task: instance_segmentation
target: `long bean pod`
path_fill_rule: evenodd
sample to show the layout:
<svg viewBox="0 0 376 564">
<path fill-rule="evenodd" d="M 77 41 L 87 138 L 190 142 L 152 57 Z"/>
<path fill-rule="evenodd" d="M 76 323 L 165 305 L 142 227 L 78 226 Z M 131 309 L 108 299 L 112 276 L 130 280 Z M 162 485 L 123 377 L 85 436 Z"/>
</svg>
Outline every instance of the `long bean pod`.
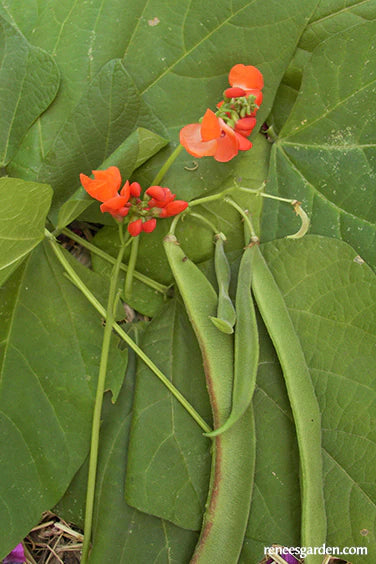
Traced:
<svg viewBox="0 0 376 564">
<path fill-rule="evenodd" d="M 325 542 L 326 534 L 326 517 L 323 490 L 321 438 L 321 417 L 319 407 L 305 358 L 286 305 L 279 288 L 257 244 L 253 248 L 253 291 L 259 309 L 275 348 L 282 368 L 296 428 L 297 437 L 300 456 L 300 464 L 302 507 L 301 542 L 302 546 L 313 547 L 320 546 Z M 321 560 L 319 555 L 307 555 L 306 564 L 320 564 Z"/>
<path fill-rule="evenodd" d="M 240 554 L 248 519 L 252 489 L 255 458 L 255 439 L 253 413 L 251 405 L 243 418 L 239 421 L 227 432 L 214 438 L 212 444 L 212 463 L 208 497 L 200 537 L 192 558 L 191 563 L 208 564 L 218 561 L 229 563 L 237 563 Z M 197 338 L 202 353 L 208 391 L 212 409 L 215 428 L 223 425 L 230 413 L 231 405 L 233 374 L 233 337 L 218 331 L 208 318 L 216 312 L 217 298 L 214 288 L 196 265 L 187 258 L 173 235 L 169 234 L 163 242 L 169 263 Z"/>
<path fill-rule="evenodd" d="M 254 305 L 251 290 L 252 271 L 253 243 L 245 248 L 239 267 L 236 295 L 236 310 L 237 320 L 235 328 L 234 367 L 234 377 L 231 414 L 223 426 L 206 435 L 213 437 L 230 429 L 244 414 L 251 403 L 255 387 L 259 354 L 259 345 L 257 324 Z"/>
</svg>

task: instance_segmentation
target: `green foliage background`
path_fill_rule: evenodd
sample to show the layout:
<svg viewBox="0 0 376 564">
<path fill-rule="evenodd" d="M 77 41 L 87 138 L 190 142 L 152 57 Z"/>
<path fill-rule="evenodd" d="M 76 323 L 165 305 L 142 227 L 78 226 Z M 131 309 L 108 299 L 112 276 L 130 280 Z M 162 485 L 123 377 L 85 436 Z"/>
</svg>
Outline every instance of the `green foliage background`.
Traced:
<svg viewBox="0 0 376 564">
<path fill-rule="evenodd" d="M 107 223 L 94 242 L 109 253 L 116 255 L 116 231 L 79 188 L 79 173 L 111 164 L 146 187 L 177 143 L 179 128 L 196 120 L 222 97 L 229 69 L 238 62 L 258 66 L 265 78 L 264 102 L 257 116 L 259 127 L 266 119 L 274 144 L 255 132 L 253 149 L 226 164 L 203 158 L 192 172 L 192 157 L 183 152 L 162 181 L 185 200 L 222 190 L 241 177 L 242 184 L 257 189 L 265 179 L 267 192 L 300 200 L 312 219 L 311 234 L 298 242 L 284 239 L 299 224 L 288 205 L 235 194 L 237 202 L 250 209 L 259 225 L 264 254 L 283 295 L 303 348 L 322 412 L 325 497 L 328 516 L 328 546 L 368 546 L 369 557 L 352 557 L 353 564 L 369 561 L 376 555 L 375 416 L 375 156 L 376 0 L 302 0 L 138 1 L 9 0 L 0 2 L 0 152 L 1 158 L 0 205 L 0 360 L 0 557 L 4 556 L 37 524 L 42 512 L 56 506 L 64 517 L 81 524 L 91 417 L 102 332 L 101 321 L 74 286 L 62 276 L 62 269 L 43 240 L 45 226 L 61 228 L 76 218 Z M 115 406 L 106 396 L 92 562 L 187 562 L 195 544 L 206 496 L 210 460 L 209 441 L 149 370 L 131 356 L 125 381 Z M 254 403 L 257 439 L 256 477 L 249 524 L 240 561 L 249 564 L 261 559 L 264 547 L 276 542 L 288 546 L 299 546 L 300 496 L 296 435 L 278 360 L 261 321 L 261 357 Z M 143 348 L 208 421 L 210 414 L 199 350 L 178 295 L 165 302 L 137 281 L 131 306 L 154 318 L 141 337 Z M 137 270 L 164 284 L 172 281 L 161 243 L 169 223 L 161 221 L 156 231 L 141 240 Z M 176 232 L 187 254 L 212 277 L 212 240 L 207 228 L 188 218 Z M 235 279 L 242 246 L 242 225 L 234 210 L 219 202 L 200 209 L 226 234 Z M 109 268 L 94 256 L 92 272 L 72 262 L 102 302 L 106 299 Z M 128 358 L 114 337 L 108 388 L 118 395 Z"/>
</svg>

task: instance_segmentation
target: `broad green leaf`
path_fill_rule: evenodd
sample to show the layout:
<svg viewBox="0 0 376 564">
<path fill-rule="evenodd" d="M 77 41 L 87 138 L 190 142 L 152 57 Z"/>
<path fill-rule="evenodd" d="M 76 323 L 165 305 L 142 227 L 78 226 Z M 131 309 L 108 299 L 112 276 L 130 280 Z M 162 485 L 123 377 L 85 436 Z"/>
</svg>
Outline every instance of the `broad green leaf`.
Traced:
<svg viewBox="0 0 376 564">
<path fill-rule="evenodd" d="M 288 7 L 283 3 L 272 0 L 266 8 L 263 0 L 250 1 L 244 0 L 233 2 L 223 0 L 213 8 L 210 2 L 205 4 L 199 0 L 175 0 L 172 6 L 158 0 L 153 0 L 145 3 L 143 15 L 125 51 L 124 64 L 134 79 L 141 94 L 168 128 L 172 143 L 178 142 L 180 128 L 189 123 L 196 123 L 209 107 L 214 109 L 228 85 L 228 72 L 235 63 L 253 64 L 263 72 L 265 80 L 264 100 L 257 117 L 259 129 L 270 110 L 275 93 L 306 23 L 317 4 L 317 0 L 290 1 Z M 195 173 L 183 172 L 183 166 L 192 167 L 193 157 L 183 152 L 166 176 L 166 182 L 184 199 L 189 200 L 205 192 L 210 178 L 210 190 L 219 187 L 228 176 L 233 174 L 233 163 L 217 163 L 211 158 L 198 159 L 199 167 Z M 149 183 L 169 153 L 167 149 L 149 163 L 144 173 Z M 138 47 L 142 43 L 149 56 L 149 66 L 145 66 L 143 51 Z M 171 37 L 171 41 L 166 41 L 166 37 Z M 151 25 L 154 20 L 158 25 Z"/>
<path fill-rule="evenodd" d="M 209 448 L 211 442 L 202 436 L 202 431 L 194 421 L 148 368 L 141 362 L 138 367 L 137 382 L 129 449 L 126 482 L 126 501 L 142 511 L 162 517 L 185 528 L 196 530 L 200 528 L 202 513 L 206 499 L 210 462 Z M 210 421 L 210 409 L 206 392 L 201 356 L 193 331 L 179 302 L 174 298 L 151 323 L 144 335 L 142 348 L 191 403 L 204 419 Z"/>
<path fill-rule="evenodd" d="M 0 536 L 0 558 L 6 555 L 38 521 L 42 512 L 48 510 L 60 499 L 88 453 L 92 411 L 101 347 L 103 330 L 100 319 L 81 294 L 62 274 L 62 270 L 47 244 L 38 247 L 12 276 L 2 290 L 1 309 L 0 406 L 1 427 L 0 468 L 0 527 L 8 533 Z M 124 356 L 113 341 L 110 372 L 124 371 Z"/>
<path fill-rule="evenodd" d="M 262 251 L 281 291 L 305 353 L 322 414 L 324 474 L 324 489 L 328 519 L 327 546 L 368 546 L 368 559 L 376 554 L 376 542 L 374 531 L 376 516 L 376 495 L 374 485 L 373 462 L 376 456 L 375 441 L 375 407 L 376 395 L 374 376 L 376 370 L 375 345 L 375 319 L 376 279 L 369 267 L 359 262 L 355 251 L 343 242 L 323 237 L 308 236 L 298 241 L 283 240 L 262 245 Z M 293 519 L 291 511 L 284 512 L 284 504 L 291 494 L 296 501 L 296 487 L 285 483 L 287 468 L 280 474 L 280 465 L 284 466 L 288 455 L 291 475 L 296 474 L 298 461 L 291 427 L 291 437 L 282 441 L 277 433 L 280 445 L 275 454 L 274 465 L 266 460 L 270 444 L 263 453 L 263 443 L 272 437 L 274 424 L 272 416 L 263 414 L 262 425 L 269 426 L 269 433 L 257 437 L 261 457 L 256 474 L 256 491 L 264 492 L 259 499 L 255 496 L 248 533 L 247 550 L 258 558 L 262 556 L 260 541 L 267 547 L 276 542 L 285 545 L 296 544 L 287 529 Z M 360 564 L 367 561 L 367 557 L 353 556 L 352 564 Z M 266 489 L 274 484 L 277 494 L 269 497 Z M 280 401 L 274 391 L 275 412 Z M 289 450 L 283 454 L 279 450 L 285 447 Z M 265 379 L 262 388 L 268 384 Z"/>
<path fill-rule="evenodd" d="M 49 185 L 8 178 L 0 178 L 0 279 L 2 284 L 25 256 L 44 239 L 44 227 L 47 214 L 51 203 L 52 191 Z"/>
<path fill-rule="evenodd" d="M 32 43 L 48 52 L 55 60 L 59 68 L 61 76 L 61 86 L 55 102 L 34 126 L 25 140 L 17 159 L 19 170 L 35 179 L 33 171 L 37 171 L 63 125 L 69 120 L 72 111 L 86 92 L 89 85 L 102 67 L 112 59 L 121 57 L 129 37 L 137 23 L 140 7 L 135 0 L 131 0 L 125 3 L 121 0 L 113 0 L 109 1 L 95 0 L 89 3 L 78 2 L 74 0 L 50 0 L 46 2 L 33 2 L 21 3 L 17 0 L 10 2 L 3 2 L 8 18 L 13 20 Z M 98 99 L 98 116 L 102 111 L 108 101 Z M 101 163 L 103 158 L 92 166 L 94 167 Z M 124 136 L 118 141 L 118 145 L 123 141 Z"/>
<path fill-rule="evenodd" d="M 129 178 L 135 169 L 136 169 L 160 150 L 168 142 L 158 135 L 144 128 L 137 128 L 97 169 L 105 169 L 111 166 L 117 166 L 120 170 L 122 177 L 124 181 Z M 70 223 L 90 206 L 95 202 L 81 187 L 62 205 L 59 211 L 57 229 L 61 229 Z M 96 202 L 96 207 L 83 215 L 88 220 L 103 222 L 105 216 L 98 210 L 98 202 Z M 112 217 L 108 215 L 110 221 L 113 225 Z"/>
<path fill-rule="evenodd" d="M 44 51 L 29 44 L 23 35 L 0 16 L 0 82 L 2 86 L 0 90 L 0 105 L 1 109 L 0 130 L 0 167 L 7 165 L 14 155 L 26 133 L 30 127 L 44 110 L 49 106 L 55 97 L 59 86 L 59 75 L 57 67 L 52 57 Z"/>
<path fill-rule="evenodd" d="M 376 29 L 376 23 L 366 23 L 329 39 L 317 48 L 305 70 L 301 93 L 288 120 L 273 147 L 268 185 L 268 191 L 283 196 L 301 200 L 312 216 L 312 232 L 342 239 L 352 245 L 367 262 L 376 266 L 375 237 L 375 199 L 373 187 L 374 181 L 375 149 L 373 134 L 375 123 L 373 108 L 375 97 L 376 57 L 372 47 Z M 263 236 L 268 239 L 285 235 L 287 228 L 290 232 L 291 212 L 288 208 L 268 201 L 263 218 Z"/>
<path fill-rule="evenodd" d="M 179 128 L 189 122 L 197 121 L 208 105 L 214 108 L 227 84 L 227 75 L 232 65 L 240 61 L 259 66 L 266 76 L 265 103 L 259 114 L 259 125 L 269 112 L 276 89 L 307 20 L 317 4 L 317 0 L 295 0 L 288 10 L 279 2 L 273 0 L 272 9 L 265 10 L 263 0 L 254 2 L 238 1 L 235 6 L 228 0 L 222 0 L 214 12 L 197 0 L 193 3 L 176 1 L 167 6 L 159 0 L 124 5 L 116 0 L 104 4 L 96 0 L 89 6 L 66 0 L 62 3 L 53 0 L 41 9 L 33 39 L 37 44 L 55 55 L 62 71 L 62 84 L 59 98 L 28 136 L 12 165 L 12 174 L 25 175 L 32 178 L 47 179 L 60 191 L 62 184 L 71 196 L 73 174 L 75 182 L 79 171 L 96 167 L 108 154 L 107 119 L 102 128 L 101 117 L 108 114 L 104 91 L 90 95 L 90 102 L 95 105 L 94 120 L 98 122 L 88 132 L 88 119 L 82 127 L 82 100 L 88 95 L 88 85 L 98 71 L 102 74 L 112 58 L 123 56 L 125 67 L 135 82 L 139 92 L 171 134 L 171 139 L 177 141 Z M 203 178 L 211 178 L 211 188 L 216 188 L 231 171 L 231 164 L 219 164 L 210 159 L 203 159 L 200 164 L 200 174 L 190 178 L 190 191 L 194 190 L 195 195 L 203 192 Z M 119 115 L 127 101 L 125 87 L 113 100 L 113 114 Z M 75 143 L 76 164 L 64 162 L 67 150 L 72 144 L 71 135 L 82 138 Z M 180 174 L 173 188 L 184 196 L 185 180 Z M 127 115 L 131 122 L 137 110 L 133 105 Z M 54 177 L 45 176 L 50 166 L 55 168 Z M 124 136 L 117 138 L 112 150 L 124 140 Z M 78 61 L 76 66 L 71 64 L 72 57 Z M 186 164 L 193 160 L 185 155 Z M 149 55 L 145 64 L 145 51 Z M 82 155 L 81 143 L 86 153 Z M 150 126 L 146 121 L 140 125 Z M 58 141 L 63 138 L 67 144 Z M 157 158 L 155 167 L 159 167 Z"/>
<path fill-rule="evenodd" d="M 53 213 L 54 217 L 61 206 L 72 194 L 79 184 L 79 172 L 90 174 L 93 169 L 107 159 L 131 133 L 137 126 L 150 127 L 161 130 L 161 126 L 143 101 L 139 98 L 136 88 L 120 60 L 112 60 L 102 68 L 93 80 L 85 94 L 59 133 L 51 149 L 47 154 L 38 172 L 38 178 L 49 182 L 54 188 Z"/>
<path fill-rule="evenodd" d="M 342 32 L 367 21 L 376 19 L 376 5 L 375 0 L 364 0 L 360 2 L 356 0 L 320 0 L 318 5 L 309 23 L 304 30 L 299 42 L 298 47 L 287 69 L 277 93 L 271 116 L 268 119 L 278 131 L 280 131 L 294 104 L 300 88 L 303 70 L 310 58 L 311 54 L 318 45 L 335 34 Z"/>
<path fill-rule="evenodd" d="M 97 479 L 98 484 L 94 516 L 93 547 L 89 560 L 94 563 L 113 562 L 119 563 L 136 562 L 145 563 L 188 562 L 193 551 L 197 538 L 197 533 L 176 527 L 170 523 L 138 511 L 126 504 L 124 497 L 125 473 L 133 392 L 135 373 L 135 355 L 130 352 L 130 361 L 125 381 L 116 406 L 111 404 L 107 396 L 104 401 L 103 418 Z M 85 463 L 75 477 L 66 494 L 55 509 L 62 518 L 81 524 L 83 519 L 87 473 L 87 466 Z"/>
</svg>

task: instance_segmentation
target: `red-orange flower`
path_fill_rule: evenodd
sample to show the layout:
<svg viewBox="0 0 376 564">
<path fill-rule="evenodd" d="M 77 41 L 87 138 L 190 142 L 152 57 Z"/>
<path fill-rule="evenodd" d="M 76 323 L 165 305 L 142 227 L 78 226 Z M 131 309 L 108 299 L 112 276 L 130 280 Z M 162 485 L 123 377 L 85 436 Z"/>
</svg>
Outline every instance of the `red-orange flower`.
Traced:
<svg viewBox="0 0 376 564">
<path fill-rule="evenodd" d="M 102 212 L 109 212 L 117 221 L 123 221 L 124 217 L 129 216 L 128 232 L 134 237 L 139 235 L 142 231 L 148 233 L 152 232 L 155 228 L 158 217 L 164 218 L 179 214 L 188 207 L 188 202 L 180 200 L 175 200 L 176 196 L 167 187 L 152 186 L 147 189 L 143 200 L 140 199 L 141 187 L 138 182 L 131 183 L 127 180 L 119 193 L 121 182 L 120 170 L 116 167 L 110 167 L 105 171 L 93 171 L 94 179 L 82 174 L 80 176 L 81 183 L 86 191 L 93 197 L 102 202 L 100 208 Z"/>
<path fill-rule="evenodd" d="M 229 74 L 229 82 L 232 88 L 241 88 L 244 92 L 243 96 L 254 95 L 256 98 L 255 103 L 260 107 L 262 100 L 262 93 L 261 91 L 264 85 L 263 76 L 261 72 L 256 67 L 249 65 L 238 64 L 233 66 Z"/>
<path fill-rule="evenodd" d="M 233 129 L 226 124 L 222 119 L 218 117 L 208 108 L 201 123 L 190 124 L 182 128 L 180 132 L 180 142 L 187 151 L 187 152 L 196 157 L 213 156 L 215 160 L 222 162 L 226 162 L 236 156 L 239 150 L 239 143 Z"/>
<path fill-rule="evenodd" d="M 112 166 L 105 170 L 93 170 L 92 172 L 95 178 L 93 179 L 83 174 L 80 174 L 80 180 L 82 185 L 88 194 L 94 198 L 102 202 L 109 200 L 117 195 L 121 184 L 121 177 L 119 169 L 116 166 Z"/>
<path fill-rule="evenodd" d="M 84 174 L 80 174 L 80 180 L 82 185 L 88 194 L 99 201 L 103 202 L 100 208 L 103 213 L 108 212 L 115 218 L 120 219 L 128 214 L 129 210 L 129 206 L 128 202 L 132 192 L 132 187 L 134 183 L 131 186 L 128 180 L 118 194 L 121 183 L 121 174 L 117 167 L 112 166 L 105 170 L 93 170 L 94 180 Z"/>
<path fill-rule="evenodd" d="M 175 200 L 176 195 L 171 193 L 169 189 L 165 187 L 155 186 L 151 186 L 145 191 L 146 195 L 151 196 L 151 198 L 148 203 L 148 209 L 159 208 L 158 217 L 163 218 L 169 217 L 177 215 L 183 211 L 188 207 L 188 202 L 181 200 Z M 145 223 L 142 229 L 145 230 Z"/>
</svg>

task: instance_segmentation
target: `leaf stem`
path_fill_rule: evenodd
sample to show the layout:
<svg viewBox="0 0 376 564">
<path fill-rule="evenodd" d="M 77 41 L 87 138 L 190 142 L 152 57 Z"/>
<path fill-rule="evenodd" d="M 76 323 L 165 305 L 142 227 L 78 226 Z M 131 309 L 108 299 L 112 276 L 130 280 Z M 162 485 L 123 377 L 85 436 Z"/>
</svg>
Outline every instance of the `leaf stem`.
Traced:
<svg viewBox="0 0 376 564">
<path fill-rule="evenodd" d="M 86 499 L 84 529 L 84 538 L 82 552 L 81 563 L 86 564 L 88 557 L 91 539 L 93 515 L 96 480 L 98 458 L 100 426 L 102 408 L 109 353 L 112 331 L 112 325 L 115 320 L 114 315 L 114 309 L 118 279 L 125 246 L 126 245 L 122 234 L 120 238 L 122 242 L 111 274 L 106 316 L 106 324 L 104 329 L 101 356 L 97 385 L 92 424 L 88 477 Z"/>
<path fill-rule="evenodd" d="M 179 155 L 183 149 L 183 147 L 180 143 L 175 149 L 170 156 L 166 161 L 152 181 L 151 185 L 158 185 L 174 162 Z"/>
<path fill-rule="evenodd" d="M 196 218 L 202 222 L 208 225 L 211 230 L 216 234 L 219 232 L 219 229 L 209 220 L 205 217 L 200 214 L 193 212 L 189 212 L 188 216 Z"/>
<path fill-rule="evenodd" d="M 139 357 L 154 373 L 192 417 L 204 432 L 210 432 L 211 428 L 182 394 L 132 339 L 114 320 L 112 327 L 122 340 L 124 340 Z M 70 280 L 84 295 L 91 304 L 107 322 L 107 313 L 105 309 L 83 282 L 77 274 L 64 255 L 62 250 L 52 234 L 46 228 L 45 233 L 57 258 L 65 270 Z"/>
<path fill-rule="evenodd" d="M 139 242 L 139 235 L 133 238 L 131 245 L 131 250 L 129 259 L 128 264 L 128 270 L 126 276 L 124 293 L 125 299 L 129 299 L 132 294 L 132 285 L 134 272 L 138 254 Z"/>
<path fill-rule="evenodd" d="M 238 211 L 243 218 L 249 229 L 252 238 L 257 238 L 254 228 L 246 212 L 231 198 L 228 197 L 224 199 L 225 202 L 229 204 Z"/>
<path fill-rule="evenodd" d="M 112 264 L 115 264 L 116 259 L 101 249 L 97 247 L 88 241 L 82 238 L 67 228 L 63 228 L 60 232 L 98 256 L 103 259 Z M 135 278 L 162 294 L 166 294 L 168 287 L 150 278 L 145 275 L 134 270 L 133 274 Z M 120 269 L 126 272 L 128 271 L 128 266 L 122 263 Z"/>
</svg>

